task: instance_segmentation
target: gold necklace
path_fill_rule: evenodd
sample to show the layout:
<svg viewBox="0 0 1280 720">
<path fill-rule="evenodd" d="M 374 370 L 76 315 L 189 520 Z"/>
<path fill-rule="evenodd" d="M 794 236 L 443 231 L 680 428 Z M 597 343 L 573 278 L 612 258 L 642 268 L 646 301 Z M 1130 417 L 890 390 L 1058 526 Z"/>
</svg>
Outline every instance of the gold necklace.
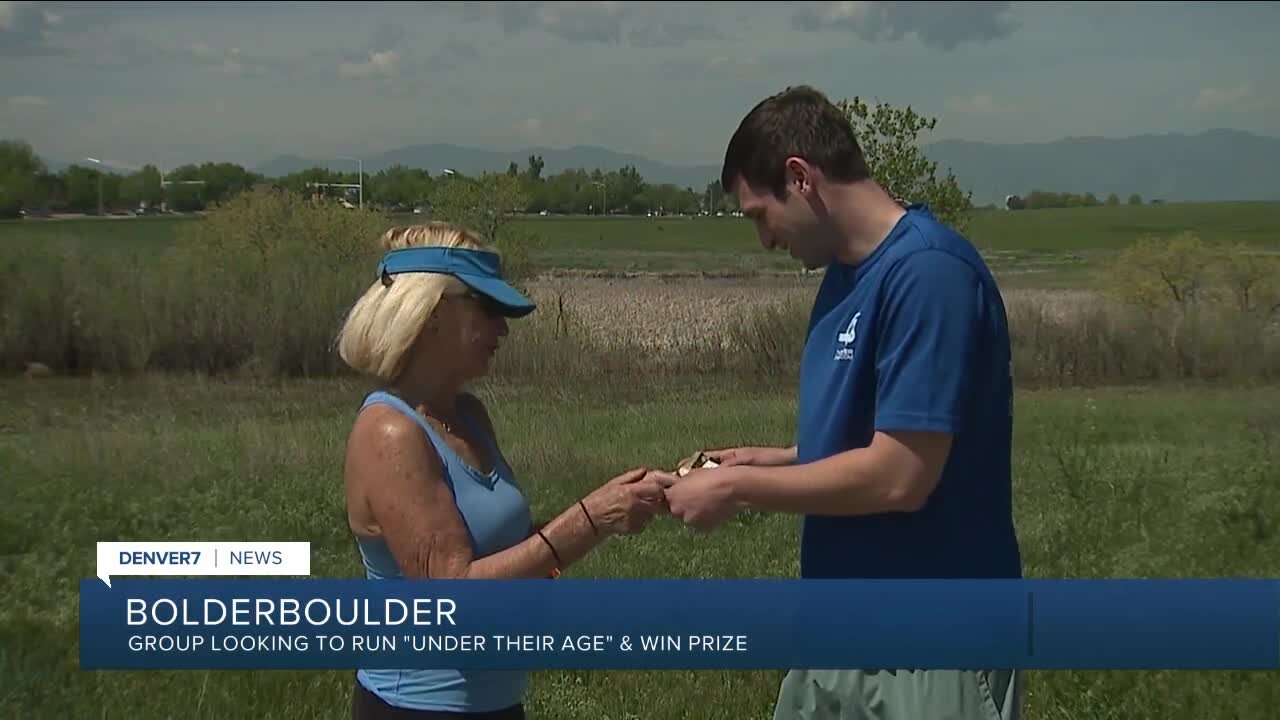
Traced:
<svg viewBox="0 0 1280 720">
<path fill-rule="evenodd" d="M 442 426 L 447 433 L 454 434 L 452 424 L 436 414 L 424 402 L 418 404 L 418 409 L 426 417 L 434 420 Z"/>
<path fill-rule="evenodd" d="M 425 415 L 429 418 L 433 419 L 443 427 L 446 433 L 454 434 L 453 428 L 451 423 L 425 409 L 425 405 L 424 407 Z"/>
</svg>

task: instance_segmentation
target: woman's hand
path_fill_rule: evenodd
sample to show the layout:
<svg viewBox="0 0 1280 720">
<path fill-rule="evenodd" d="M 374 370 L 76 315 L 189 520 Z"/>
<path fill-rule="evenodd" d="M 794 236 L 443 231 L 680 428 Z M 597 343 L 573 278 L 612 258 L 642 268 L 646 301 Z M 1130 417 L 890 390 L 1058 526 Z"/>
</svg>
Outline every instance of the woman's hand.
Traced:
<svg viewBox="0 0 1280 720">
<path fill-rule="evenodd" d="M 648 470 L 642 468 L 629 471 L 610 480 L 583 499 L 583 503 L 597 530 L 603 535 L 633 534 L 642 531 L 654 515 L 667 510 L 663 486 L 653 478 L 646 477 Z"/>
</svg>

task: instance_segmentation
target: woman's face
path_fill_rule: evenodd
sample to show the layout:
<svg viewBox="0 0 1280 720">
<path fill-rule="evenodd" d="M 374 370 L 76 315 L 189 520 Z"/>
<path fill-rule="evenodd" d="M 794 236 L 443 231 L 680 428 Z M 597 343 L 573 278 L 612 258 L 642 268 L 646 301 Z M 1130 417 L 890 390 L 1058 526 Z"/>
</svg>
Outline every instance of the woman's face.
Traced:
<svg viewBox="0 0 1280 720">
<path fill-rule="evenodd" d="M 438 365 L 442 364 L 464 379 L 479 377 L 488 372 L 492 360 L 500 345 L 501 339 L 508 334 L 508 323 L 496 304 L 488 298 L 472 291 L 468 290 L 458 293 L 446 293 L 438 304 L 435 314 L 436 325 L 432 341 L 434 361 Z"/>
</svg>

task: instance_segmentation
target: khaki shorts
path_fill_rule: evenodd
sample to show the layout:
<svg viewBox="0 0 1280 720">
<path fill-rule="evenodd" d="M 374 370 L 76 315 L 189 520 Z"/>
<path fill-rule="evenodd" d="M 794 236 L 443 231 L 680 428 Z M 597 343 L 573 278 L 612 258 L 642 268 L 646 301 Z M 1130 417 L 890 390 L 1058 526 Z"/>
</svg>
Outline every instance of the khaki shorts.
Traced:
<svg viewBox="0 0 1280 720">
<path fill-rule="evenodd" d="M 906 671 L 866 670 L 790 670 L 781 684 L 773 718 L 777 720 L 1020 720 L 1021 675 L 1014 671 L 977 671 L 923 670 Z"/>
</svg>

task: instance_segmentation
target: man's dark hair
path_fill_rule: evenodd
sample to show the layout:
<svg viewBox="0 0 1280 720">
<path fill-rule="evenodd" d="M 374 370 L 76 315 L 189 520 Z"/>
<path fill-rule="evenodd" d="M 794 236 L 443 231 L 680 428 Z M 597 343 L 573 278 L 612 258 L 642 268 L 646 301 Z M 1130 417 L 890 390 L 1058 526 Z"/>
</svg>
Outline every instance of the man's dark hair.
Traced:
<svg viewBox="0 0 1280 720">
<path fill-rule="evenodd" d="M 746 115 L 729 141 L 721 174 L 721 184 L 727 193 L 740 176 L 753 188 L 770 190 L 778 199 L 785 197 L 786 174 L 784 164 L 786 158 L 794 156 L 804 158 L 834 181 L 852 182 L 868 178 L 870 174 L 850 121 L 823 93 L 807 85 L 788 88 L 761 101 Z"/>
</svg>

